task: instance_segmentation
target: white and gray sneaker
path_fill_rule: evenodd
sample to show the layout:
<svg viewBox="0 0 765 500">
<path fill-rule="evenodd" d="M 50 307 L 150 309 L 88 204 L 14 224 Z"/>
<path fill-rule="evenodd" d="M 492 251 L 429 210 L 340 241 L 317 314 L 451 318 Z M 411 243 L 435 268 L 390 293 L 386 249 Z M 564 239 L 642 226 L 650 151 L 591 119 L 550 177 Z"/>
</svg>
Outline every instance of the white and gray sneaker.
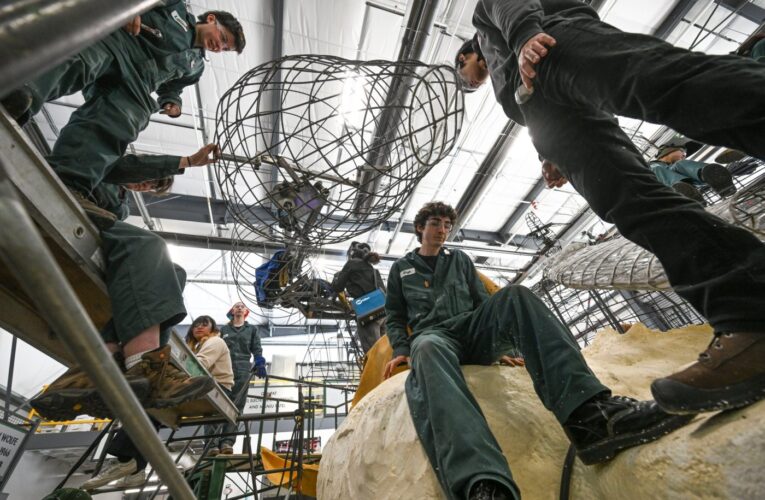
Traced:
<svg viewBox="0 0 765 500">
<path fill-rule="evenodd" d="M 144 469 L 135 473 L 120 479 L 113 485 L 116 488 L 134 488 L 142 486 L 146 481 L 146 475 Z"/>
<path fill-rule="evenodd" d="M 111 482 L 131 475 L 135 475 L 137 471 L 137 464 L 135 459 L 131 459 L 130 461 L 124 463 L 114 460 L 109 466 L 105 466 L 98 475 L 83 483 L 80 488 L 86 490 L 91 490 L 105 485 Z"/>
</svg>

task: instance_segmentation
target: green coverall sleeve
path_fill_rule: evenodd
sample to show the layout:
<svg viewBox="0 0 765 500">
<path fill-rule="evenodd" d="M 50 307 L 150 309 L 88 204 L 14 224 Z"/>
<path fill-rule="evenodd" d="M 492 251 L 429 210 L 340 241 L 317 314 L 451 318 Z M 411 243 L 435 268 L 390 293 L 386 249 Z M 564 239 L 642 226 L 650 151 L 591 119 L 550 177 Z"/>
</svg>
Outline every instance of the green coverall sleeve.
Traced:
<svg viewBox="0 0 765 500">
<path fill-rule="evenodd" d="M 204 70 L 204 64 L 199 64 L 195 69 L 183 76 L 177 79 L 171 80 L 159 86 L 157 90 L 158 102 L 161 107 L 169 103 L 173 103 L 181 107 L 182 103 L 181 93 L 185 87 L 196 84 L 199 80 Z"/>
<path fill-rule="evenodd" d="M 256 358 L 262 356 L 263 349 L 262 348 L 261 341 L 254 326 L 252 328 L 252 332 L 251 336 L 249 349 L 251 354 Z"/>
<path fill-rule="evenodd" d="M 390 271 L 388 282 L 388 291 L 385 304 L 386 314 L 386 328 L 389 341 L 393 349 L 393 358 L 401 355 L 410 356 L 410 342 L 406 331 L 407 323 L 407 305 L 402 290 L 402 286 L 399 269 L 397 263 L 394 263 Z"/>
<path fill-rule="evenodd" d="M 185 169 L 179 169 L 179 164 L 182 157 L 170 155 L 138 155 L 128 154 L 123 156 L 109 167 L 108 172 L 104 178 L 103 182 L 114 184 L 135 183 L 163 178 L 173 175 L 182 175 Z"/>
<path fill-rule="evenodd" d="M 480 279 L 477 271 L 472 261 L 468 257 L 468 275 L 466 278 L 469 284 L 470 292 L 473 302 L 474 308 L 476 308 L 489 298 L 489 294 L 484 284 Z"/>
<path fill-rule="evenodd" d="M 545 16 L 540 0 L 479 0 L 473 18 L 474 25 L 481 24 L 490 24 L 500 30 L 504 39 L 516 55 L 527 41 L 536 34 L 544 32 L 541 26 L 541 20 Z"/>
</svg>

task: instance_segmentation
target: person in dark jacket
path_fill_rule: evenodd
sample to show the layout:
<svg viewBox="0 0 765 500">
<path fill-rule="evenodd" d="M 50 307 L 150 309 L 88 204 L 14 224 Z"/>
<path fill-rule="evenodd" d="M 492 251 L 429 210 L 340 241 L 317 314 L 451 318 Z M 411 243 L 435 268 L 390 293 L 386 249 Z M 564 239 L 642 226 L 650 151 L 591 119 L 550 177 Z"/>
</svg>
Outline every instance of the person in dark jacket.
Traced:
<svg viewBox="0 0 765 500">
<path fill-rule="evenodd" d="M 371 251 L 371 247 L 367 243 L 353 241 L 347 252 L 348 259 L 344 266 L 335 276 L 332 283 L 332 288 L 338 293 L 345 291 L 352 299 L 357 299 L 379 288 L 385 293 L 385 285 L 379 272 L 374 266 L 380 261 L 379 254 Z M 381 336 L 385 334 L 384 318 L 379 318 L 363 325 L 357 321 L 357 333 L 363 352 L 366 354 Z"/>
<path fill-rule="evenodd" d="M 243 302 L 236 302 L 226 315 L 231 320 L 220 329 L 221 337 L 226 343 L 230 352 L 234 376 L 234 385 L 232 391 L 234 397 L 233 401 L 241 414 L 245 405 L 252 373 L 261 378 L 266 376 L 266 362 L 262 355 L 261 341 L 257 333 L 255 325 L 249 324 L 246 319 L 250 311 Z M 210 449 L 211 454 L 233 454 L 234 436 L 225 436 L 220 439 L 220 449 Z M 238 424 L 226 424 L 222 433 L 233 433 L 237 431 Z"/>
<path fill-rule="evenodd" d="M 520 497 L 520 491 L 514 482 L 506 460 L 466 382 L 460 368 L 462 364 L 488 365 L 497 361 L 514 366 L 526 366 L 540 400 L 558 419 L 583 462 L 590 464 L 606 461 L 622 450 L 654 440 L 687 422 L 692 417 L 668 415 L 653 403 L 613 396 L 589 369 L 571 333 L 535 295 L 524 287 L 510 285 L 489 297 L 470 258 L 460 250 L 444 248 L 444 244 L 456 218 L 455 209 L 443 203 L 433 202 L 422 206 L 413 223 L 421 246 L 395 262 L 390 271 L 386 306 L 388 333 L 394 356 L 385 369 L 386 379 L 400 363 L 410 362 L 411 368 L 404 386 L 414 426 L 446 496 L 451 500 L 506 500 Z"/>
<path fill-rule="evenodd" d="M 649 35 L 626 33 L 600 21 L 592 7 L 578 0 L 479 0 L 472 20 L 478 34 L 459 49 L 455 62 L 466 86 L 475 88 L 491 77 L 495 96 L 508 117 L 527 127 L 538 152 L 555 165 L 602 219 L 615 224 L 623 236 L 654 253 L 659 258 L 675 291 L 702 313 L 715 330 L 711 344 L 694 365 L 653 382 L 651 389 L 656 400 L 666 411 L 678 413 L 727 409 L 745 406 L 765 396 L 765 246 L 750 232 L 727 223 L 660 183 L 616 120 L 616 114 L 666 125 L 697 142 L 730 147 L 757 158 L 765 158 L 765 65 L 733 55 L 713 56 L 678 48 Z"/>
<path fill-rule="evenodd" d="M 708 163 L 686 159 L 686 150 L 684 146 L 671 144 L 660 147 L 654 159 L 648 164 L 660 182 L 691 198 L 704 203 L 703 197 L 695 186 L 709 185 L 720 197 L 726 197 L 734 194 L 736 190 L 731 172 L 725 167 L 716 163 Z"/>
</svg>

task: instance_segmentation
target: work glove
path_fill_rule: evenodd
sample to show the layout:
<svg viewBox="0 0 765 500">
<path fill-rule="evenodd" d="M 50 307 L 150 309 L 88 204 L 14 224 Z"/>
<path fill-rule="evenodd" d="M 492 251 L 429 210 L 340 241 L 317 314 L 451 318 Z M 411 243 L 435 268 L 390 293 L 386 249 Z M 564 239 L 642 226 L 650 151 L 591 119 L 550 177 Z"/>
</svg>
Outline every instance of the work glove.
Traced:
<svg viewBox="0 0 765 500">
<path fill-rule="evenodd" d="M 252 366 L 251 371 L 259 378 L 265 378 L 267 374 L 266 367 L 266 362 L 265 358 L 261 356 L 257 356 L 253 365 Z"/>
</svg>

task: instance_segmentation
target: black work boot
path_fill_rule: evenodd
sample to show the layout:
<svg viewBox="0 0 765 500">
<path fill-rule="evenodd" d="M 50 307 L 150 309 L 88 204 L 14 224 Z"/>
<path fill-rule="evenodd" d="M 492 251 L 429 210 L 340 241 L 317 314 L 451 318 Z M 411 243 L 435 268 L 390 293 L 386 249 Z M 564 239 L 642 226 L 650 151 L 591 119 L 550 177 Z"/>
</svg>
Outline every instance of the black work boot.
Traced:
<svg viewBox="0 0 765 500">
<path fill-rule="evenodd" d="M 673 189 L 684 196 L 698 202 L 703 205 L 705 205 L 705 201 L 703 196 L 698 190 L 698 189 L 688 182 L 681 181 L 672 185 Z"/>
<path fill-rule="evenodd" d="M 472 486 L 467 500 L 513 500 L 514 496 L 508 492 L 504 485 L 495 481 L 489 480 L 479 480 Z"/>
<path fill-rule="evenodd" d="M 680 372 L 655 380 L 651 385 L 652 394 L 661 408 L 670 413 L 677 414 L 731 409 L 745 406 L 765 398 L 765 333 L 717 333 L 707 349 L 699 355 L 698 361 Z"/>
<path fill-rule="evenodd" d="M 718 154 L 714 161 L 718 163 L 725 164 L 731 163 L 740 160 L 746 156 L 746 154 L 740 151 L 732 149 L 727 149 Z"/>
<path fill-rule="evenodd" d="M 30 109 L 32 105 L 33 101 L 32 95 L 27 88 L 22 87 L 12 91 L 4 97 L 0 101 L 12 118 L 21 126 L 25 125 L 31 117 Z"/>
<path fill-rule="evenodd" d="M 564 431 L 576 448 L 577 454 L 584 464 L 589 465 L 607 461 L 624 449 L 651 442 L 686 424 L 693 419 L 694 415 L 671 415 L 665 412 L 653 401 L 640 401 L 625 397 L 600 395 L 591 399 L 575 410 L 563 426 Z"/>
<path fill-rule="evenodd" d="M 726 197 L 735 193 L 736 189 L 733 183 L 732 175 L 726 167 L 713 163 L 705 166 L 700 172 L 700 176 L 701 180 L 710 186 L 718 194 L 722 197 Z"/>
<path fill-rule="evenodd" d="M 29 403 L 44 419 L 57 421 L 72 420 L 83 413 L 98 418 L 112 418 L 112 412 L 100 396 L 94 385 L 78 365 L 70 369 L 48 386 L 42 394 L 32 399 Z M 151 388 L 149 380 L 145 378 L 130 378 L 128 383 L 140 401 L 144 401 L 148 398 Z M 124 358 L 120 352 L 113 354 L 115 361 L 124 371 Z"/>
</svg>

